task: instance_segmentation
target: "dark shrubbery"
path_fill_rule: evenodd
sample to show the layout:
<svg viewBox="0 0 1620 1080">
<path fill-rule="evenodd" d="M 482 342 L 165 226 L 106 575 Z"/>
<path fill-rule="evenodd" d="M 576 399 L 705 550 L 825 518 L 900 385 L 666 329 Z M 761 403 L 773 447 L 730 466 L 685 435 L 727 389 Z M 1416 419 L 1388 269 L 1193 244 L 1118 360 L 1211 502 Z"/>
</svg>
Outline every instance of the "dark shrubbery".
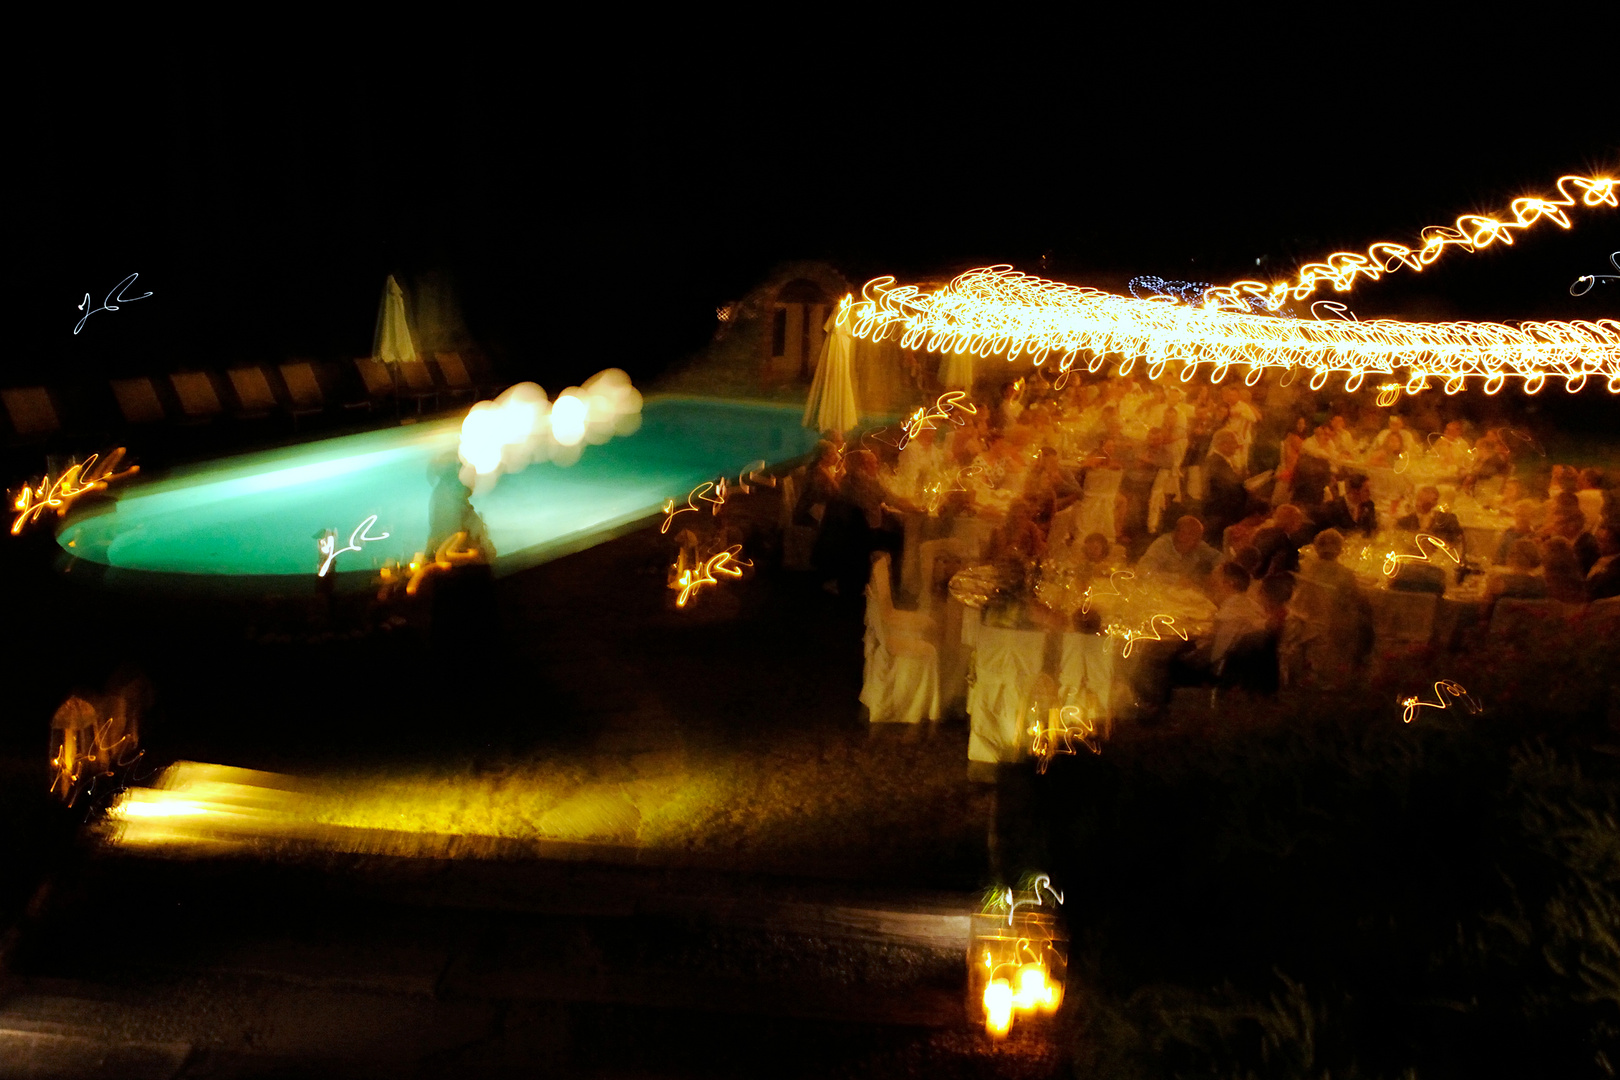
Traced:
<svg viewBox="0 0 1620 1080">
<path fill-rule="evenodd" d="M 1036 795 L 1056 878 L 1069 889 L 1073 990 L 1080 1018 L 1076 1066 L 1079 1075 L 1161 1077 L 1613 1076 L 1620 1037 L 1620 745 L 1601 712 L 1555 713 L 1490 702 L 1482 716 L 1427 709 L 1408 727 L 1382 687 L 1368 687 L 1361 707 L 1266 706 L 1263 715 L 1226 714 L 1224 732 L 1117 740 L 1100 755 L 1061 759 Z M 1557 691 L 1590 706 L 1605 688 L 1601 682 Z"/>
</svg>

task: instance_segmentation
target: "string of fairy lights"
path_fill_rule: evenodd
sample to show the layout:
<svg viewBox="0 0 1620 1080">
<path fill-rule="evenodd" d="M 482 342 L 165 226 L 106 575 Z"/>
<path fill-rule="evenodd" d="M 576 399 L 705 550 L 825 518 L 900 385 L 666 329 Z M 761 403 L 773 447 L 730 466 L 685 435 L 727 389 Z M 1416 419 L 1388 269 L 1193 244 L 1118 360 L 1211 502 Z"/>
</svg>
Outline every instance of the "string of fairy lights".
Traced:
<svg viewBox="0 0 1620 1080">
<path fill-rule="evenodd" d="M 1380 240 L 1363 254 L 1338 252 L 1277 284 L 1246 281 L 1202 290 L 1201 299 L 1184 282 L 1162 292 L 1143 280 L 1151 295 L 1138 299 L 1023 274 L 1006 265 L 974 269 L 931 291 L 883 276 L 867 283 L 859 300 L 847 297 L 839 312 L 856 337 L 877 341 L 898 336 L 902 348 L 1055 362 L 1062 374 L 1081 364 L 1094 373 L 1115 356 L 1124 375 L 1140 360 L 1154 379 L 1169 371 L 1186 381 L 1203 372 L 1218 383 L 1236 368 L 1251 386 L 1268 372 L 1309 371 L 1313 389 L 1340 375 L 1352 392 L 1371 374 L 1382 385 L 1395 380 L 1409 394 L 1439 383 L 1448 394 L 1476 383 L 1493 395 L 1514 379 L 1525 393 L 1536 394 L 1552 378 L 1574 393 L 1595 378 L 1620 395 L 1620 319 L 1490 322 L 1279 318 L 1275 313 L 1289 300 L 1305 300 L 1326 282 L 1342 293 L 1404 266 L 1418 272 L 1455 248 L 1470 251 L 1513 242 L 1514 234 L 1545 220 L 1569 229 L 1572 208 L 1616 207 L 1618 180 L 1564 175 L 1553 198 L 1515 199 L 1507 216 L 1463 215 L 1454 226 L 1425 229 L 1416 247 Z"/>
</svg>

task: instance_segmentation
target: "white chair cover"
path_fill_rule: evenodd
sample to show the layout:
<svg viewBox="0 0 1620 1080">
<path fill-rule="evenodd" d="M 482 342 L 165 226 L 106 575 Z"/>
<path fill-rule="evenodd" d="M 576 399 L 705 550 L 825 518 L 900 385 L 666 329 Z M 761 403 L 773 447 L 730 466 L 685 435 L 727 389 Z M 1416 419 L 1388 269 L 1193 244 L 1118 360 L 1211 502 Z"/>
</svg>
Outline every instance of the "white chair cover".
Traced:
<svg viewBox="0 0 1620 1080">
<path fill-rule="evenodd" d="M 1081 503 L 1076 502 L 1055 514 L 1052 518 L 1048 533 L 1048 556 L 1055 558 L 1077 558 L 1081 551 L 1085 535 L 1079 531 Z"/>
<path fill-rule="evenodd" d="M 912 613 L 894 611 L 889 594 L 889 559 L 886 552 L 875 556 L 866 595 L 865 669 L 859 701 L 867 706 L 873 723 L 895 722 L 910 723 L 940 718 L 939 668 L 936 647 L 917 632 L 933 623 Z"/>
<path fill-rule="evenodd" d="M 780 487 L 781 495 L 781 517 L 783 556 L 783 567 L 788 570 L 807 571 L 812 568 L 812 554 L 818 532 L 812 527 L 795 524 L 793 519 L 799 493 L 796 478 L 790 473 L 782 478 Z"/>
<path fill-rule="evenodd" d="M 1105 739 L 1111 732 L 1111 694 L 1115 651 L 1112 639 L 1101 635 L 1066 632 L 1062 638 L 1059 682 L 1062 705 L 1080 708 L 1082 718 L 1090 720 Z"/>
<path fill-rule="evenodd" d="M 1083 498 L 1079 504 L 1079 518 L 1077 526 L 1082 539 L 1092 533 L 1101 533 L 1112 543 L 1117 537 L 1117 527 L 1115 519 L 1115 502 L 1123 477 L 1123 470 L 1095 468 L 1085 474 Z"/>
<path fill-rule="evenodd" d="M 968 760 L 988 763 L 1018 761 L 1028 741 L 1022 730 L 1026 700 L 1043 665 L 1046 632 L 1037 630 L 1013 630 L 980 625 L 976 636 L 973 684 L 968 695 L 968 710 L 971 723 Z"/>
</svg>

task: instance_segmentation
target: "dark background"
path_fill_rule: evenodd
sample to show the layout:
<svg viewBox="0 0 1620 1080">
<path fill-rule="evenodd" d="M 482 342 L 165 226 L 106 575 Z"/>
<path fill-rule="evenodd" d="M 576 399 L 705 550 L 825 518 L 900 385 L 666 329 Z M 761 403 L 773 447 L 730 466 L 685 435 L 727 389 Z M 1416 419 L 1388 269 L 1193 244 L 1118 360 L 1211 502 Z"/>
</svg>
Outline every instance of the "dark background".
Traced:
<svg viewBox="0 0 1620 1080">
<path fill-rule="evenodd" d="M 1459 77 L 1372 72 L 1372 58 L 1283 60 L 1263 50 L 1194 68 L 1184 51 L 1150 65 L 1147 37 L 1113 51 L 991 76 L 967 53 L 842 51 L 818 34 L 805 49 L 701 43 L 626 51 L 554 41 L 525 58 L 458 53 L 408 67 L 361 52 L 318 60 L 208 52 L 92 62 L 78 58 L 9 73 L 19 192 L 6 225 L 14 345 L 4 360 L 8 384 L 99 379 L 123 373 L 368 353 L 383 276 L 441 271 L 455 283 L 469 329 L 514 378 L 534 378 L 553 390 L 615 364 L 643 383 L 709 340 L 716 306 L 741 296 L 784 259 L 827 258 L 855 282 L 884 272 L 915 279 L 992 262 L 1116 290 L 1137 273 L 1218 282 L 1290 271 L 1299 261 L 1383 238 L 1406 240 L 1467 210 L 1501 213 L 1516 195 L 1549 192 L 1559 174 L 1620 169 L 1620 115 L 1611 96 L 1540 81 L 1526 68 L 1483 64 Z M 1620 282 L 1575 300 L 1566 291 L 1578 274 L 1603 272 L 1620 241 L 1620 212 L 1580 211 L 1569 234 L 1546 226 L 1512 246 L 1358 290 L 1349 303 L 1358 314 L 1439 318 L 1611 317 L 1620 312 Z M 73 337 L 85 292 L 94 303 L 131 271 L 152 298 L 95 316 Z"/>
</svg>

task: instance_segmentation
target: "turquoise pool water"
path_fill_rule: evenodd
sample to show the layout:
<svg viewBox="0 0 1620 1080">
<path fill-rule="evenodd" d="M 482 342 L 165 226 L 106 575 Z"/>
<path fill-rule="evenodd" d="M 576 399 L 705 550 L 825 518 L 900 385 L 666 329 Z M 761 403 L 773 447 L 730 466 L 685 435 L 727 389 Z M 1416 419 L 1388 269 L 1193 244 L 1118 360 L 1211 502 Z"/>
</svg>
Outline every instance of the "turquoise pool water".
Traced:
<svg viewBox="0 0 1620 1080">
<path fill-rule="evenodd" d="M 378 515 L 370 533 L 390 536 L 338 555 L 333 568 L 339 572 L 371 571 L 389 558 L 404 559 L 426 547 L 434 465 L 455 452 L 462 417 L 331 439 L 282 450 L 225 459 L 158 480 L 113 487 L 113 499 L 85 505 L 58 529 L 58 544 L 77 557 L 121 569 L 204 575 L 313 575 L 318 561 L 316 538 L 326 528 L 337 531 L 339 548 L 366 517 Z M 491 492 L 472 499 L 497 553 L 496 572 L 508 572 L 585 547 L 656 512 L 668 497 L 681 501 L 696 484 L 762 459 L 773 464 L 799 456 L 814 447 L 817 435 L 801 427 L 797 408 L 688 398 L 661 398 L 647 401 L 638 433 L 586 448 L 579 462 L 566 468 L 546 462 L 502 478 Z"/>
</svg>

